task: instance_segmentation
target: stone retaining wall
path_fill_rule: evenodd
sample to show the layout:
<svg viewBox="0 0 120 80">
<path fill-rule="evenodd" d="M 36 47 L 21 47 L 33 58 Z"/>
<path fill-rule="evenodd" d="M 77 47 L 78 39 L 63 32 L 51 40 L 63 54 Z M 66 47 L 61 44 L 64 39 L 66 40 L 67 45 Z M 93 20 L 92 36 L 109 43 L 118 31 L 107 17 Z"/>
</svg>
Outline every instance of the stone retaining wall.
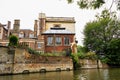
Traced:
<svg viewBox="0 0 120 80">
<path fill-rule="evenodd" d="M 95 60 L 85 59 L 79 59 L 79 64 L 82 66 L 79 68 L 108 68 L 108 65 L 103 63 L 99 60 Z"/>
<path fill-rule="evenodd" d="M 74 69 L 73 68 L 73 63 L 71 58 L 70 57 L 58 56 L 59 57 L 51 56 L 41 56 L 37 55 L 33 54 L 35 55 L 28 53 L 25 49 L 21 49 L 15 48 L 16 49 L 5 47 L 0 47 L 0 75 L 3 74 L 17 74 L 22 73 L 39 72 L 55 71 L 59 71 L 66 70 L 66 71 Z M 107 65 L 102 63 L 99 61 L 95 60 L 83 59 L 79 59 L 79 64 L 82 66 L 79 68 L 108 68 L 108 66 Z"/>
<path fill-rule="evenodd" d="M 0 74 L 11 74 L 13 69 L 13 54 L 10 54 L 8 53 L 9 51 L 7 47 L 0 47 Z"/>
<path fill-rule="evenodd" d="M 6 47 L 0 47 L 0 74 L 17 74 L 22 73 L 37 72 L 55 71 L 67 70 L 71 70 L 73 69 L 73 65 L 72 60 L 70 57 L 66 57 L 60 56 L 59 57 L 51 56 L 49 57 L 36 55 L 30 54 L 24 49 L 21 49 L 15 48 L 15 51 L 11 50 L 13 51 L 8 50 L 10 49 Z"/>
</svg>

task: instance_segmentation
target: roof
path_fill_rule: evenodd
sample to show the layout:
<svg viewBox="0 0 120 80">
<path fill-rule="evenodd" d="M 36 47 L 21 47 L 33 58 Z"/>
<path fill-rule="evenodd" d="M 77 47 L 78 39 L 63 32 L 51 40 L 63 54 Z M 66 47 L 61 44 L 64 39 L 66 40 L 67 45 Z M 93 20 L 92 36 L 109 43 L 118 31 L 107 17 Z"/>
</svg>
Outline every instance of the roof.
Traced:
<svg viewBox="0 0 120 80">
<path fill-rule="evenodd" d="M 0 22 L 0 27 L 4 27 L 2 28 L 7 31 L 8 30 L 6 26 L 8 25 L 4 24 L 1 24 Z"/>
<path fill-rule="evenodd" d="M 64 28 L 50 28 L 50 29 L 46 31 L 43 33 L 42 32 L 43 35 L 50 34 L 76 34 L 72 32 L 67 30 Z"/>
<path fill-rule="evenodd" d="M 20 32 L 35 32 L 29 29 L 20 29 Z"/>
<path fill-rule="evenodd" d="M 69 23 L 67 22 L 71 23 L 75 23 L 74 17 L 47 17 L 46 20 L 46 22 L 66 22 Z"/>
<path fill-rule="evenodd" d="M 29 35 L 30 33 L 34 33 L 35 32 L 29 29 L 20 29 L 19 32 L 22 32 L 24 34 L 24 38 L 29 38 Z M 9 31 L 11 31 L 12 34 L 14 31 L 13 29 Z"/>
<path fill-rule="evenodd" d="M 30 32 L 34 32 L 30 29 L 20 29 L 19 32 L 29 33 Z M 13 32 L 15 30 L 12 29 L 9 31 Z"/>
</svg>

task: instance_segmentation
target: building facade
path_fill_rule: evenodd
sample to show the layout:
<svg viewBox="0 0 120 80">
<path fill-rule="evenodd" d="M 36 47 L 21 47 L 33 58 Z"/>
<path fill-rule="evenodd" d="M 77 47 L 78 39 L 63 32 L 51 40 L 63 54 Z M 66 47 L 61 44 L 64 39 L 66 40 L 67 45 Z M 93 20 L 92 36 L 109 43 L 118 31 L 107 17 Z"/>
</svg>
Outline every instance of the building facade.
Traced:
<svg viewBox="0 0 120 80">
<path fill-rule="evenodd" d="M 0 44 L 5 46 L 8 45 L 9 41 L 8 38 L 10 35 L 14 35 L 18 37 L 19 39 L 19 43 L 21 44 L 25 43 L 26 44 L 31 48 L 37 51 L 42 52 L 46 52 L 44 53 L 51 52 L 49 53 L 54 52 L 62 52 L 64 49 L 69 48 L 70 48 L 70 44 L 75 41 L 75 22 L 74 17 L 46 17 L 45 13 L 40 13 L 38 18 L 39 19 L 34 21 L 34 28 L 33 30 L 27 29 L 20 29 L 20 20 L 18 19 L 14 20 L 13 29 L 9 29 L 11 28 L 10 23 L 11 25 L 10 20 L 7 25 L 4 25 L 0 24 Z M 6 26 L 7 28 L 4 27 Z"/>
<path fill-rule="evenodd" d="M 6 26 L 6 24 L 1 24 L 0 22 L 0 46 L 8 46 L 9 40 L 8 42 L 8 38 L 10 34 L 10 28 L 11 22 L 9 20 Z"/>
<path fill-rule="evenodd" d="M 69 31 L 65 29 L 67 28 L 60 28 L 56 27 L 58 28 L 54 27 L 52 28 L 51 28 L 43 33 L 44 37 L 45 41 L 44 39 L 45 47 L 45 52 L 55 53 L 57 53 L 55 52 L 60 53 L 67 50 L 67 49 L 71 48 L 71 43 L 74 42 L 74 35 L 76 34 Z"/>
</svg>

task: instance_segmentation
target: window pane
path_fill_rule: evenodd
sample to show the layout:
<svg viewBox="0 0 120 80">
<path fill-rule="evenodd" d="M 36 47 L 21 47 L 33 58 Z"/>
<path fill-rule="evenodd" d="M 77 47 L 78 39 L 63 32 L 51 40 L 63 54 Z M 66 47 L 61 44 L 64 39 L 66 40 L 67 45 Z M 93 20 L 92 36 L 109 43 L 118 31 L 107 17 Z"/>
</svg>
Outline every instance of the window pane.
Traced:
<svg viewBox="0 0 120 80">
<path fill-rule="evenodd" d="M 61 37 L 56 37 L 56 45 L 61 45 L 61 41 L 62 43 Z"/>
<path fill-rule="evenodd" d="M 34 34 L 29 34 L 29 38 L 34 38 Z"/>
<path fill-rule="evenodd" d="M 24 38 L 24 34 L 22 33 L 20 33 L 19 36 L 19 38 Z"/>
<path fill-rule="evenodd" d="M 64 37 L 64 43 L 65 45 L 69 45 L 70 44 L 70 40 L 69 37 L 65 36 L 67 37 Z"/>
<path fill-rule="evenodd" d="M 41 48 L 41 43 L 38 43 L 38 48 Z"/>
<path fill-rule="evenodd" d="M 53 45 L 53 37 L 49 36 L 47 39 L 47 45 Z"/>
</svg>

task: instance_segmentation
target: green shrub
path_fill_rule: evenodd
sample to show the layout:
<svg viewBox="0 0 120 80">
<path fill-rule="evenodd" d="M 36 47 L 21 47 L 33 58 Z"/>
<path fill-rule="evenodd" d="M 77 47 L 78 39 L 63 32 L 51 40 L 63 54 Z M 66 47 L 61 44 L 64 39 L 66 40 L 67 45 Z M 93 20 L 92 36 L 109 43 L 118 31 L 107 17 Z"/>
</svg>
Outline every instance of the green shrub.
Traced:
<svg viewBox="0 0 120 80">
<path fill-rule="evenodd" d="M 85 58 L 85 54 L 81 53 L 77 53 L 78 58 L 83 59 Z"/>
<path fill-rule="evenodd" d="M 17 46 L 18 43 L 18 39 L 15 35 L 11 35 L 9 38 L 9 46 Z"/>
<path fill-rule="evenodd" d="M 31 54 L 35 54 L 40 55 L 40 53 L 30 48 L 28 48 L 28 52 Z"/>
<path fill-rule="evenodd" d="M 74 69 L 79 69 L 81 65 L 79 63 L 79 59 L 77 54 L 71 54 L 71 57 L 73 61 Z"/>
<path fill-rule="evenodd" d="M 66 56 L 62 53 L 43 53 L 37 52 L 37 51 L 30 48 L 27 49 L 30 54 L 34 54 L 42 56 Z"/>
<path fill-rule="evenodd" d="M 87 59 L 97 59 L 97 57 L 96 53 L 89 51 L 91 52 L 86 53 L 85 56 Z"/>
<path fill-rule="evenodd" d="M 97 59 L 97 55 L 93 52 L 89 51 L 91 52 L 83 53 L 81 52 L 77 53 L 78 58 L 83 59 Z"/>
<path fill-rule="evenodd" d="M 101 62 L 106 63 L 107 63 L 111 60 L 110 59 L 103 57 L 105 58 L 101 58 Z"/>
</svg>

